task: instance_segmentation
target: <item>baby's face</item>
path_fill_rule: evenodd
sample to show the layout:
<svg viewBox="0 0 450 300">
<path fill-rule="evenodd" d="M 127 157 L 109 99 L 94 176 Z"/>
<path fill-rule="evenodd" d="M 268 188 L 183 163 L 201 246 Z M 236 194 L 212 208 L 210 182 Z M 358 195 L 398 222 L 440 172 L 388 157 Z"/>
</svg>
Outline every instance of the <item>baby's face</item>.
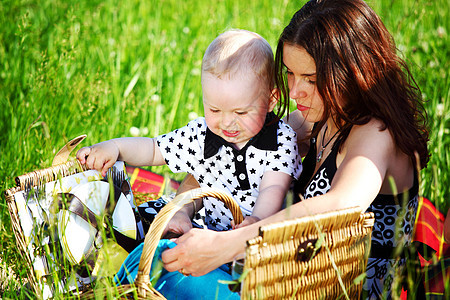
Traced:
<svg viewBox="0 0 450 300">
<path fill-rule="evenodd" d="M 229 142 L 235 145 L 236 149 L 241 149 L 253 137 L 260 131 L 264 124 L 267 113 L 272 111 L 277 101 L 272 97 L 267 89 L 263 89 L 256 76 L 252 75 L 246 77 L 241 75 L 231 79 L 226 78 L 222 79 L 208 73 L 203 73 L 202 79 L 203 99 L 204 108 L 206 123 L 209 129 L 214 133 Z"/>
</svg>

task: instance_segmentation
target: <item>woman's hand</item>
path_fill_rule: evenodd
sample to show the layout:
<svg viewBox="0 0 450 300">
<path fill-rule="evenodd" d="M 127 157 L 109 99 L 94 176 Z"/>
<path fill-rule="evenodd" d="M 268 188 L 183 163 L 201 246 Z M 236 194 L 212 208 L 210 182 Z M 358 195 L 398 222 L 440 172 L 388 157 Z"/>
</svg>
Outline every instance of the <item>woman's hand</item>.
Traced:
<svg viewBox="0 0 450 300">
<path fill-rule="evenodd" d="M 234 231 L 220 232 L 204 229 L 192 229 L 179 238 L 174 241 L 178 244 L 175 248 L 166 250 L 162 254 L 162 259 L 164 263 L 164 268 L 170 272 L 177 271 L 182 269 L 184 274 L 189 274 L 193 276 L 201 276 L 217 268 L 223 264 L 232 261 L 235 256 L 235 251 L 240 249 L 240 242 L 229 235 Z M 245 241 L 241 244 L 245 245 Z"/>
</svg>

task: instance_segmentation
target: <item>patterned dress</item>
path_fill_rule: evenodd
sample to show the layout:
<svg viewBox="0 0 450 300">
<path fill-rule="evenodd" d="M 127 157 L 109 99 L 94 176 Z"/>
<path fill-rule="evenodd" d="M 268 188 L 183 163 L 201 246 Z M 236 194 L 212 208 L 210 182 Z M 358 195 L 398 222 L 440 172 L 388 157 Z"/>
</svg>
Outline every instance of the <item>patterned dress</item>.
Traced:
<svg viewBox="0 0 450 300">
<path fill-rule="evenodd" d="M 418 205 L 418 179 L 415 173 L 413 186 L 407 191 L 396 196 L 378 194 L 367 210 L 375 214 L 375 222 L 372 234 L 371 250 L 366 271 L 366 280 L 364 284 L 362 299 L 391 299 L 391 288 L 394 278 L 401 278 L 394 275 L 402 271 L 405 261 L 403 251 L 411 242 L 413 228 Z M 341 140 L 335 142 L 330 153 L 314 175 L 316 160 L 316 139 L 312 137 L 309 151 L 303 162 L 304 170 L 294 187 L 295 194 L 301 194 L 306 199 L 327 193 L 337 169 L 336 164 L 336 158 Z M 394 252 L 399 254 L 394 257 Z"/>
</svg>

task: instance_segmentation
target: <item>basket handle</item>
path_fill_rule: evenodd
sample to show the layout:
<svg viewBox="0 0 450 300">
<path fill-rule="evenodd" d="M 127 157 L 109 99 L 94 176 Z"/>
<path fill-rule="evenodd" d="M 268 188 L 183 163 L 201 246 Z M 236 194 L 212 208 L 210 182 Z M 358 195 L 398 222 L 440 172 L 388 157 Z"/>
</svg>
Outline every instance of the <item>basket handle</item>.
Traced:
<svg viewBox="0 0 450 300">
<path fill-rule="evenodd" d="M 52 165 L 53 166 L 54 166 L 65 163 L 67 161 L 72 150 L 88 136 L 84 134 L 75 138 L 70 141 L 58 151 L 53 160 Z"/>
<path fill-rule="evenodd" d="M 153 221 L 145 237 L 143 249 L 135 284 L 137 287 L 138 295 L 142 297 L 146 297 L 147 292 L 152 294 L 156 292 L 153 287 L 150 286 L 150 277 L 149 275 L 153 257 L 160 239 L 165 228 L 170 220 L 175 214 L 179 210 L 185 205 L 197 199 L 200 199 L 206 197 L 213 197 L 223 202 L 227 208 L 231 211 L 235 224 L 240 224 L 243 220 L 243 216 L 239 206 L 231 196 L 227 193 L 216 189 L 204 188 L 197 188 L 183 193 L 176 196 L 173 200 L 166 204 Z"/>
</svg>

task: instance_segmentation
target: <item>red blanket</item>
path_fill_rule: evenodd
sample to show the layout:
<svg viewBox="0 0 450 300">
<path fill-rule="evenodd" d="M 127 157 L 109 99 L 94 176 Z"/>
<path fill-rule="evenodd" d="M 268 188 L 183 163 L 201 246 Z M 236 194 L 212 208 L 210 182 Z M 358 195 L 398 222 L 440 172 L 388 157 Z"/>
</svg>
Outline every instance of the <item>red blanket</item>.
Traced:
<svg viewBox="0 0 450 300">
<path fill-rule="evenodd" d="M 176 191 L 179 186 L 179 182 L 171 179 L 166 176 L 163 176 L 141 168 L 126 166 L 127 172 L 130 178 L 130 182 L 133 192 L 147 194 L 151 195 L 151 198 L 156 199 L 160 197 L 164 194 L 169 194 Z"/>
<path fill-rule="evenodd" d="M 428 199 L 421 197 L 415 227 L 413 239 L 418 245 L 419 257 L 423 273 L 423 279 L 425 294 L 434 299 L 445 299 L 445 284 L 450 285 L 450 244 L 445 242 L 444 235 L 444 230 L 447 235 L 450 233 L 450 209 L 446 218 Z"/>
</svg>

